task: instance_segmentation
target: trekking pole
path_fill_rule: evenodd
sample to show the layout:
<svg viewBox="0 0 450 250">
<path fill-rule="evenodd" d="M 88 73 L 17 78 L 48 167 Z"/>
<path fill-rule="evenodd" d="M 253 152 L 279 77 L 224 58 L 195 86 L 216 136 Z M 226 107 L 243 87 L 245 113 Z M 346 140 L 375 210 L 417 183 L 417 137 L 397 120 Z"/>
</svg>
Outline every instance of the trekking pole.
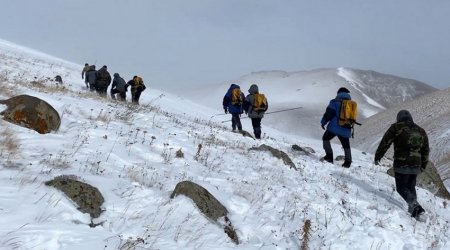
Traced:
<svg viewBox="0 0 450 250">
<path fill-rule="evenodd" d="M 270 114 L 278 113 L 283 112 L 295 110 L 303 108 L 304 107 L 295 107 L 297 108 L 293 108 L 281 110 L 270 112 L 264 113 L 265 115 Z M 226 120 L 221 122 L 223 123 L 228 122 L 233 120 Z M 243 119 L 249 118 L 248 116 L 246 117 L 240 118 Z"/>
</svg>

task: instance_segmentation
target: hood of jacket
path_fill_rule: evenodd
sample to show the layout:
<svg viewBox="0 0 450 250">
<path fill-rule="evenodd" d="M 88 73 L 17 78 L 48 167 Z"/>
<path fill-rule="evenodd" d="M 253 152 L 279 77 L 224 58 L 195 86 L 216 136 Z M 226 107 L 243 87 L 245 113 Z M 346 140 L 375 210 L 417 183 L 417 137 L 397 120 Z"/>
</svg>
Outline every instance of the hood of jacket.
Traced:
<svg viewBox="0 0 450 250">
<path fill-rule="evenodd" d="M 254 94 L 259 93 L 259 90 L 257 85 L 256 84 L 252 84 L 249 89 L 248 91 L 250 94 Z"/>
<path fill-rule="evenodd" d="M 349 93 L 341 92 L 339 93 L 338 93 L 335 99 L 340 100 L 351 100 L 351 97 Z"/>
</svg>

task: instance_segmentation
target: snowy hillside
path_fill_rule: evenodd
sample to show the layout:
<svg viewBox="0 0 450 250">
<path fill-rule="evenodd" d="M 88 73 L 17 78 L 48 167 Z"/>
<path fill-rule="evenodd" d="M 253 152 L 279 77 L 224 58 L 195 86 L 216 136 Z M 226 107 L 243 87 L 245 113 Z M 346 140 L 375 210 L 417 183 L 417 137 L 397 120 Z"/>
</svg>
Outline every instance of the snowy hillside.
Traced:
<svg viewBox="0 0 450 250">
<path fill-rule="evenodd" d="M 383 135 L 391 124 L 395 122 L 398 111 L 405 109 L 410 111 L 415 122 L 424 128 L 428 133 L 431 149 L 430 154 L 430 158 L 433 162 L 438 170 L 447 187 L 450 187 L 450 159 L 449 155 L 450 149 L 450 141 L 449 137 L 450 129 L 450 89 L 444 89 L 420 97 L 412 101 L 407 102 L 373 116 L 363 121 L 363 126 L 357 128 L 354 146 L 372 153 L 374 153 Z"/>
<path fill-rule="evenodd" d="M 268 97 L 270 111 L 275 111 L 299 107 L 303 108 L 296 110 L 268 115 L 263 121 L 263 126 L 268 125 L 285 132 L 293 133 L 312 138 L 319 138 L 322 133 L 319 122 L 329 101 L 335 97 L 337 90 L 341 87 L 347 87 L 351 92 L 352 98 L 358 102 L 361 119 L 368 117 L 384 109 L 433 91 L 435 88 L 414 80 L 379 73 L 372 71 L 356 70 L 347 68 L 321 69 L 288 73 L 281 71 L 257 72 L 219 85 L 205 86 L 191 90 L 179 90 L 179 95 L 190 99 L 215 109 L 222 113 L 221 101 L 231 82 L 240 85 L 246 95 L 250 84 L 256 83 L 260 87 L 260 91 Z"/>
<path fill-rule="evenodd" d="M 260 142 L 233 132 L 216 117 L 211 117 L 215 109 L 201 106 L 155 89 L 150 85 L 141 98 L 141 106 L 126 105 L 85 92 L 80 76 L 80 66 L 17 47 L 0 43 L 1 88 L 0 100 L 19 94 L 29 94 L 46 100 L 61 114 L 62 122 L 58 132 L 43 134 L 0 120 L 0 249 L 281 249 L 380 249 L 448 249 L 450 245 L 450 217 L 448 201 L 437 198 L 427 191 L 418 188 L 418 198 L 429 217 L 425 222 L 418 222 L 407 214 L 405 204 L 394 190 L 394 180 L 385 174 L 386 168 L 372 164 L 373 156 L 354 150 L 354 165 L 349 169 L 319 161 L 322 151 L 320 141 L 283 133 L 265 126 L 263 130 L 268 133 Z M 178 196 L 171 200 L 170 196 L 178 181 L 192 181 L 208 189 L 226 208 L 239 238 L 240 245 L 233 243 L 218 225 L 205 217 L 189 198 Z M 63 193 L 42 183 L 61 175 L 71 175 L 98 188 L 104 197 L 103 212 L 94 222 L 102 225 L 91 228 L 89 214 L 82 214 Z M 284 151 L 291 157 L 297 169 L 290 168 L 267 152 L 248 150 L 263 143 Z M 313 148 L 316 152 L 306 155 L 291 149 L 292 144 Z M 57 74 L 62 75 L 65 83 L 63 88 L 46 79 Z M 333 145 L 336 155 L 342 154 L 340 146 Z M 175 152 L 181 149 L 184 156 L 176 157 Z M 324 83 L 316 83 L 323 90 L 327 89 Z"/>
</svg>

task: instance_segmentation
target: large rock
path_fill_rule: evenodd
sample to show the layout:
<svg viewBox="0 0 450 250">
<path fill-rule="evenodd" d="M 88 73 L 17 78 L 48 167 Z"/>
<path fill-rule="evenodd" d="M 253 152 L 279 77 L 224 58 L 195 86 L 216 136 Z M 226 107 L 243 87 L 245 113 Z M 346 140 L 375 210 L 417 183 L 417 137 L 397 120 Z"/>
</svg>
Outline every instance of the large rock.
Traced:
<svg viewBox="0 0 450 250">
<path fill-rule="evenodd" d="M 184 195 L 188 197 L 193 200 L 193 201 L 203 214 L 210 219 L 218 223 L 219 218 L 224 218 L 225 222 L 224 229 L 225 233 L 237 244 L 240 244 L 236 233 L 230 221 L 227 216 L 228 212 L 226 208 L 207 190 L 201 186 L 195 183 L 188 181 L 184 181 L 177 184 L 171 196 L 173 198 L 178 195 Z"/>
<path fill-rule="evenodd" d="M 1 112 L 0 114 L 3 115 L 3 119 L 9 122 L 28 128 L 32 129 L 42 134 L 48 133 L 52 131 L 58 131 L 61 121 L 59 114 L 50 104 L 39 98 L 27 95 L 20 95 L 4 100 L 0 100 L 0 104 L 3 104 L 7 105 L 7 109 Z"/>
<path fill-rule="evenodd" d="M 101 207 L 104 201 L 104 199 L 102 195 L 98 189 L 90 185 L 77 180 L 71 176 L 59 176 L 52 180 L 45 182 L 46 185 L 51 186 L 63 192 L 74 202 L 78 205 L 77 209 L 84 213 L 89 213 L 92 218 L 98 218 L 103 211 Z"/>
<path fill-rule="evenodd" d="M 261 146 L 257 147 L 253 147 L 248 150 L 265 151 L 266 151 L 270 152 L 273 156 L 279 159 L 283 160 L 284 164 L 289 166 L 294 169 L 297 170 L 297 168 L 296 166 L 289 156 L 284 152 L 280 150 L 274 148 L 270 146 L 263 144 Z"/>
</svg>

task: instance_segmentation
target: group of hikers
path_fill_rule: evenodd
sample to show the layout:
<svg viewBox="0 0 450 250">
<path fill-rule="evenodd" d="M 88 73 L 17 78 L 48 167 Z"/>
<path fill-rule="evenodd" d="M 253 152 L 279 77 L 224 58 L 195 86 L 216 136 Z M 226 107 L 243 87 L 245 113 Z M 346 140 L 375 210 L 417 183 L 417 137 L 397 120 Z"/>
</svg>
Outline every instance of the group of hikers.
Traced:
<svg viewBox="0 0 450 250">
<path fill-rule="evenodd" d="M 428 137 L 424 129 L 414 123 L 412 116 L 408 110 L 402 110 L 398 112 L 395 123 L 391 125 L 382 138 L 375 155 L 374 164 L 378 165 L 385 154 L 392 144 L 394 145 L 394 167 L 396 190 L 406 202 L 408 206 L 408 211 L 412 217 L 419 218 L 425 211 L 421 205 L 417 202 L 416 185 L 417 175 L 424 171 L 427 167 L 429 156 L 429 146 Z M 353 126 L 356 124 L 361 125 L 356 121 L 357 111 L 357 103 L 353 101 L 347 88 L 343 87 L 338 89 L 336 97 L 330 101 L 320 122 L 323 130 L 325 130 L 322 139 L 325 155 L 322 159 L 330 163 L 334 162 L 333 152 L 330 141 L 337 136 L 344 150 L 344 161 L 341 167 L 350 168 L 352 161 L 352 157 L 350 143 L 350 138 L 353 137 Z M 260 93 L 257 84 L 251 85 L 248 91 L 249 95 L 245 96 L 240 90 L 240 86 L 232 83 L 223 99 L 223 106 L 225 113 L 230 113 L 232 116 L 232 131 L 237 129 L 242 132 L 242 125 L 240 119 L 241 114 L 245 112 L 251 118 L 254 134 L 256 139 L 261 139 L 261 121 L 268 108 L 268 103 L 266 97 Z"/>
<path fill-rule="evenodd" d="M 114 78 L 112 79 L 110 74 L 107 69 L 105 64 L 101 69 L 97 70 L 95 65 L 90 65 L 86 63 L 82 71 L 81 75 L 85 82 L 87 88 L 91 91 L 96 91 L 100 96 L 105 97 L 107 96 L 107 88 L 111 85 L 110 91 L 110 95 L 112 99 L 117 99 L 126 102 L 126 92 L 128 92 L 128 87 L 132 88 L 131 89 L 131 101 L 135 104 L 139 104 L 139 100 L 142 92 L 146 89 L 146 87 L 143 81 L 142 77 L 136 75 L 130 81 L 126 82 L 118 73 L 114 73 Z"/>
</svg>

